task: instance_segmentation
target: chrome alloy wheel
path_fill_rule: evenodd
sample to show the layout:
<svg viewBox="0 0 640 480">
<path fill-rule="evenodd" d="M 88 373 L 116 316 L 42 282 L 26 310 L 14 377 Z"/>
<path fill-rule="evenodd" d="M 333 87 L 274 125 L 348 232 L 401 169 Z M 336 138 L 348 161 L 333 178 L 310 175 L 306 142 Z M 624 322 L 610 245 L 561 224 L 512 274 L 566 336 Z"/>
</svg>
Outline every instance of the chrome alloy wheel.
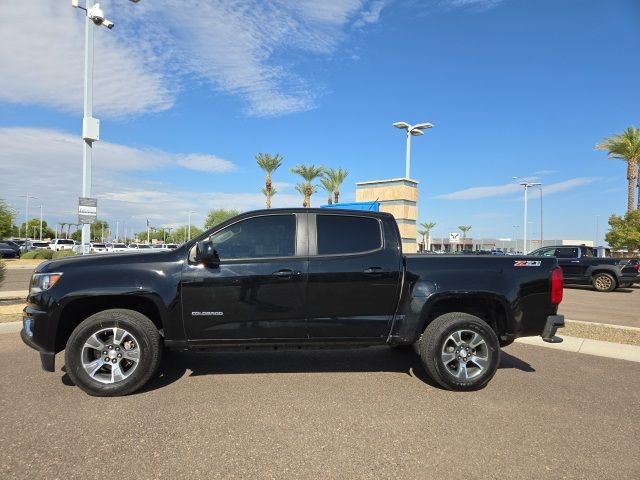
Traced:
<svg viewBox="0 0 640 480">
<path fill-rule="evenodd" d="M 119 382 L 129 377 L 137 368 L 140 358 L 139 342 L 131 333 L 124 329 L 117 327 L 111 327 L 100 330 L 89 337 L 82 348 L 81 355 L 81 364 L 85 371 L 92 379 L 105 384 L 111 384 Z"/>
<path fill-rule="evenodd" d="M 459 330 L 452 333 L 444 342 L 441 352 L 441 359 L 444 365 L 447 369 L 454 377 L 464 380 L 472 379 L 482 374 L 489 366 L 490 362 L 488 346 L 484 338 L 476 332 L 469 330 Z"/>
</svg>

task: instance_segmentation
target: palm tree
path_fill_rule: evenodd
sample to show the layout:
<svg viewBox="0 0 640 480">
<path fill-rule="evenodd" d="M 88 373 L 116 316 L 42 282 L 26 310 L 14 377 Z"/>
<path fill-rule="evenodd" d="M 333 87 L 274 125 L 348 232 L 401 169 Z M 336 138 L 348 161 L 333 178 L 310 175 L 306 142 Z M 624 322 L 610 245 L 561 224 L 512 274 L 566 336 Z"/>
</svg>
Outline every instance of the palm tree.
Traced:
<svg viewBox="0 0 640 480">
<path fill-rule="evenodd" d="M 280 154 L 272 155 L 264 153 L 259 153 L 255 156 L 258 166 L 261 168 L 265 174 L 265 187 L 263 191 L 266 198 L 266 208 L 271 208 L 271 198 L 274 193 L 271 176 L 273 172 L 281 166 L 283 158 Z"/>
<path fill-rule="evenodd" d="M 60 237 L 61 239 L 64 233 L 64 227 L 68 224 L 65 222 L 60 222 L 61 229 L 60 232 Z"/>
<path fill-rule="evenodd" d="M 308 192 L 306 183 L 299 183 L 295 185 L 296 192 L 297 190 L 303 197 L 303 202 L 302 207 L 306 208 L 310 207 L 310 194 L 308 200 L 307 197 L 307 192 Z M 317 188 L 315 185 L 311 185 L 311 194 L 315 193 L 317 192 Z"/>
<path fill-rule="evenodd" d="M 333 194 L 335 189 L 335 185 L 332 179 L 329 177 L 325 175 L 320 181 L 322 188 L 328 193 L 328 198 L 327 203 L 332 206 L 333 200 L 332 196 Z"/>
<path fill-rule="evenodd" d="M 325 169 L 325 177 L 331 179 L 334 186 L 333 190 L 335 203 L 339 203 L 340 188 L 345 179 L 348 175 L 348 170 L 341 168 L 336 169 Z"/>
<path fill-rule="evenodd" d="M 627 207 L 627 213 L 634 211 L 635 182 L 638 181 L 639 195 L 639 202 L 638 207 L 640 207 L 640 179 L 638 169 L 640 162 L 640 130 L 631 125 L 625 131 L 618 135 L 614 135 L 605 139 L 602 143 L 596 145 L 596 150 L 606 150 L 610 159 L 619 159 L 627 162 L 627 176 L 628 184 Z"/>
<path fill-rule="evenodd" d="M 462 225 L 457 227 L 459 228 L 457 229 L 461 230 L 461 231 L 463 235 L 463 240 L 466 240 L 466 234 L 471 230 L 472 226 L 468 226 Z"/>
<path fill-rule="evenodd" d="M 422 236 L 423 240 L 423 244 L 425 244 L 425 249 L 427 249 L 426 243 L 430 236 L 430 232 L 436 225 L 436 223 L 432 222 L 423 222 L 419 224 L 422 228 L 423 229 L 419 232 Z M 424 239 L 426 238 L 427 240 Z"/>
<path fill-rule="evenodd" d="M 324 172 L 324 168 L 321 166 L 317 167 L 313 165 L 308 166 L 304 165 L 298 165 L 298 166 L 291 168 L 291 172 L 301 176 L 304 180 L 303 184 L 305 201 L 304 202 L 306 208 L 310 207 L 311 203 L 311 195 L 317 191 L 316 187 L 312 185 L 313 180 L 321 176 Z"/>
<path fill-rule="evenodd" d="M 271 198 L 278 193 L 275 187 L 272 186 L 270 190 L 271 191 L 267 191 L 266 187 L 262 187 L 261 191 L 263 194 L 267 199 L 267 208 L 271 208 Z"/>
</svg>

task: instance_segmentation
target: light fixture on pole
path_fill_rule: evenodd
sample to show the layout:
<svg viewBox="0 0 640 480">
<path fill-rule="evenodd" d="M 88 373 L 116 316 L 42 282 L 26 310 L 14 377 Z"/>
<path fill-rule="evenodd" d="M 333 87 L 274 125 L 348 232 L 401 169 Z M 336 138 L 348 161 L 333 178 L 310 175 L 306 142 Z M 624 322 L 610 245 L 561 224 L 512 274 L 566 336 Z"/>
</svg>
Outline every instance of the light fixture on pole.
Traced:
<svg viewBox="0 0 640 480">
<path fill-rule="evenodd" d="M 27 199 L 26 200 L 25 211 L 25 238 L 29 237 L 28 236 L 28 223 L 29 219 L 28 216 L 29 202 L 29 198 L 36 199 L 38 199 L 38 197 L 29 195 L 30 194 L 25 194 L 27 195 L 19 195 L 18 197 Z"/>
<path fill-rule="evenodd" d="M 516 180 L 521 180 L 520 185 L 524 187 L 524 222 L 523 226 L 524 230 L 523 239 L 523 254 L 527 254 L 527 238 L 528 210 L 527 212 L 528 204 L 528 189 L 532 187 L 540 186 L 542 183 L 534 182 L 529 182 L 524 180 L 520 177 L 512 177 Z"/>
<path fill-rule="evenodd" d="M 104 12 L 94 0 L 86 0 L 84 8 L 79 6 L 79 0 L 71 0 L 72 6 L 86 11 L 85 32 L 85 54 L 84 77 L 84 108 L 82 133 L 83 141 L 83 169 L 82 196 L 86 198 L 91 197 L 92 166 L 92 143 L 99 140 L 99 120 L 93 117 L 93 60 L 94 26 L 104 26 L 110 30 L 114 27 L 114 23 L 105 18 Z M 81 238 L 81 252 L 86 254 L 85 247 L 90 239 L 90 224 L 83 224 Z M 136 4 L 139 0 L 129 0 Z"/>
<path fill-rule="evenodd" d="M 411 136 L 420 136 L 424 134 L 424 130 L 434 127 L 431 123 L 419 123 L 414 125 L 410 125 L 405 122 L 397 122 L 392 125 L 399 129 L 406 130 L 406 147 L 405 170 L 405 178 L 410 178 L 410 156 L 411 140 Z"/>
</svg>

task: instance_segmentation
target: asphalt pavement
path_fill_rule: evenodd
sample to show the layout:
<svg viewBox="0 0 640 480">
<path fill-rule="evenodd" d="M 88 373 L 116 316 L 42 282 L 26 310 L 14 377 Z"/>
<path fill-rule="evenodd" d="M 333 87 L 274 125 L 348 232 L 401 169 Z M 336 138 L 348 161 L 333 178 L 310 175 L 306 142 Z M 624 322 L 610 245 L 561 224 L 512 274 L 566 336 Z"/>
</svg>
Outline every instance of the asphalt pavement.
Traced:
<svg viewBox="0 0 640 480">
<path fill-rule="evenodd" d="M 422 371 L 415 354 L 380 347 L 356 350 L 288 351 L 167 355 L 161 373 L 143 393 L 121 398 L 92 398 L 71 385 L 59 357 L 57 373 L 42 372 L 36 352 L 23 345 L 15 334 L 0 335 L 2 421 L 0 425 L 0 477 L 5 478 L 234 478 L 317 478 L 594 479 L 640 479 L 640 381 L 640 364 L 515 344 L 507 348 L 496 376 L 484 390 L 466 393 L 450 392 L 434 387 Z"/>
<path fill-rule="evenodd" d="M 35 268 L 30 266 L 25 268 L 14 268 L 10 265 L 6 272 L 5 278 L 0 287 L 0 292 L 7 291 L 24 291 L 28 290 L 31 276 Z"/>
</svg>

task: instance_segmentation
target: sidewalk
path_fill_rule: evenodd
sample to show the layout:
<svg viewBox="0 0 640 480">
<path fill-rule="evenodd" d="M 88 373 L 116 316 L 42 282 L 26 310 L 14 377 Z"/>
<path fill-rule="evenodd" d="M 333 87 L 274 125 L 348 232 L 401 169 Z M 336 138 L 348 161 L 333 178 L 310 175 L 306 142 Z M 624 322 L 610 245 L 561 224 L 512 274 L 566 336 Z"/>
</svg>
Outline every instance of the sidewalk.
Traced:
<svg viewBox="0 0 640 480">
<path fill-rule="evenodd" d="M 27 297 L 28 293 L 28 290 L 22 290 L 18 291 L 0 291 L 0 300 L 21 300 L 25 301 Z"/>
<path fill-rule="evenodd" d="M 640 346 L 630 345 L 568 336 L 560 335 L 564 342 L 557 344 L 553 344 L 545 342 L 539 337 L 526 337 L 517 339 L 516 343 L 531 345 L 576 353 L 586 354 L 636 362 L 640 362 Z"/>
</svg>

